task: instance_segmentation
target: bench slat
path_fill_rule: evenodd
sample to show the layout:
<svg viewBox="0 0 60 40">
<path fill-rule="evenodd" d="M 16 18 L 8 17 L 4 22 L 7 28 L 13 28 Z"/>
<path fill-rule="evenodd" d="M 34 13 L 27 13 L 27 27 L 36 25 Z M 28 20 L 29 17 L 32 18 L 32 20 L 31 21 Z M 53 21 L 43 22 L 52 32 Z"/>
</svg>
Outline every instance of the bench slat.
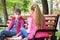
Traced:
<svg viewBox="0 0 60 40">
<path fill-rule="evenodd" d="M 47 17 L 44 19 L 49 20 L 55 20 L 55 17 Z"/>
<path fill-rule="evenodd" d="M 46 17 L 56 17 L 58 15 L 56 14 L 51 14 L 47 15 L 43 15 Z"/>
<path fill-rule="evenodd" d="M 53 22 L 46 22 L 46 25 L 55 25 L 55 23 Z"/>
</svg>

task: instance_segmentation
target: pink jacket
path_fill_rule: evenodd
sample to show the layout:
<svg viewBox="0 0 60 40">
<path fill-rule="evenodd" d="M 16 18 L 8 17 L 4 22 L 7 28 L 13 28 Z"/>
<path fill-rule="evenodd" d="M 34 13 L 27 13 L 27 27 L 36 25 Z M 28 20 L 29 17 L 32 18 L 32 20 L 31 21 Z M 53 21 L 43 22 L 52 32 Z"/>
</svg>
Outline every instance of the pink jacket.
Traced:
<svg viewBox="0 0 60 40">
<path fill-rule="evenodd" d="M 38 27 L 34 24 L 31 14 L 28 18 L 28 30 L 29 36 L 28 34 L 28 39 L 32 39 L 35 33 L 38 29 Z M 48 37 L 48 35 L 49 37 L 48 32 L 38 32 L 35 37 L 38 38 L 44 37 Z M 44 23 L 43 27 L 44 25 L 43 29 L 47 29 L 45 21 L 45 16 L 44 18 Z"/>
</svg>

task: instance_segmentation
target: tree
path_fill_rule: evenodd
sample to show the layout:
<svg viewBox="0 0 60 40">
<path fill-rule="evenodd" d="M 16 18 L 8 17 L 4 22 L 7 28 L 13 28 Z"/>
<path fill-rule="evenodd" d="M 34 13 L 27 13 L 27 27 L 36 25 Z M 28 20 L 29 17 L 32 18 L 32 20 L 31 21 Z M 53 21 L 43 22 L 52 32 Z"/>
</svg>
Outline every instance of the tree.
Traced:
<svg viewBox="0 0 60 40">
<path fill-rule="evenodd" d="M 22 10 L 24 12 L 28 12 L 29 11 L 28 8 L 30 4 L 30 0 L 6 0 L 6 3 L 7 9 L 13 9 L 13 7 L 16 6 Z M 15 5 L 15 4 L 16 4 L 17 5 Z"/>
<path fill-rule="evenodd" d="M 1 0 L 2 2 L 2 6 L 4 17 L 4 24 L 7 24 L 8 16 L 6 6 L 6 0 Z"/>
<path fill-rule="evenodd" d="M 0 12 L 2 8 L 1 0 L 0 1 Z"/>
<path fill-rule="evenodd" d="M 40 0 L 42 1 L 43 11 L 44 14 L 48 14 L 49 13 L 48 9 L 48 5 L 47 0 Z"/>
<path fill-rule="evenodd" d="M 41 4 L 41 0 L 36 0 L 35 3 Z"/>
<path fill-rule="evenodd" d="M 28 9 L 30 2 L 29 0 L 24 0 L 23 3 L 23 9 L 22 7 L 23 12 L 28 12 Z"/>
</svg>

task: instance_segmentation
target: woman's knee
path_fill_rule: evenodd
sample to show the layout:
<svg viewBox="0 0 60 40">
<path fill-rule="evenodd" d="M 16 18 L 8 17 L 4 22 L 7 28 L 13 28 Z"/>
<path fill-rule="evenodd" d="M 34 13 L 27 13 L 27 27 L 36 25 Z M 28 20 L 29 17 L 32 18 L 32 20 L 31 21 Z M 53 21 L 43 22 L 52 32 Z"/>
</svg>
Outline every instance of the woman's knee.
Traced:
<svg viewBox="0 0 60 40">
<path fill-rule="evenodd" d="M 3 30 L 2 29 L 1 34 L 5 33 L 5 30 Z"/>
<path fill-rule="evenodd" d="M 28 35 L 28 34 L 25 28 L 21 28 L 21 32 L 23 36 L 24 35 L 26 38 Z"/>
<path fill-rule="evenodd" d="M 1 33 L 1 35 L 4 35 L 8 34 L 8 31 L 4 30 L 2 30 Z"/>
<path fill-rule="evenodd" d="M 23 32 L 27 30 L 26 29 L 22 27 L 22 28 L 19 30 Z"/>
</svg>

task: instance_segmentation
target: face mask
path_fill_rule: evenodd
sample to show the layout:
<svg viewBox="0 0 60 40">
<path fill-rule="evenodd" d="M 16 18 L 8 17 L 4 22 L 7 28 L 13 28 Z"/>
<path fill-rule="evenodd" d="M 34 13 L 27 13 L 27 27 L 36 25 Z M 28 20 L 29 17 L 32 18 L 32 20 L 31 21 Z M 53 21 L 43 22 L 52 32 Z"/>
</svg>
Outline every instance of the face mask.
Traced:
<svg viewBox="0 0 60 40">
<path fill-rule="evenodd" d="M 16 15 L 15 13 L 15 17 L 18 18 L 20 17 L 20 15 Z"/>
</svg>

